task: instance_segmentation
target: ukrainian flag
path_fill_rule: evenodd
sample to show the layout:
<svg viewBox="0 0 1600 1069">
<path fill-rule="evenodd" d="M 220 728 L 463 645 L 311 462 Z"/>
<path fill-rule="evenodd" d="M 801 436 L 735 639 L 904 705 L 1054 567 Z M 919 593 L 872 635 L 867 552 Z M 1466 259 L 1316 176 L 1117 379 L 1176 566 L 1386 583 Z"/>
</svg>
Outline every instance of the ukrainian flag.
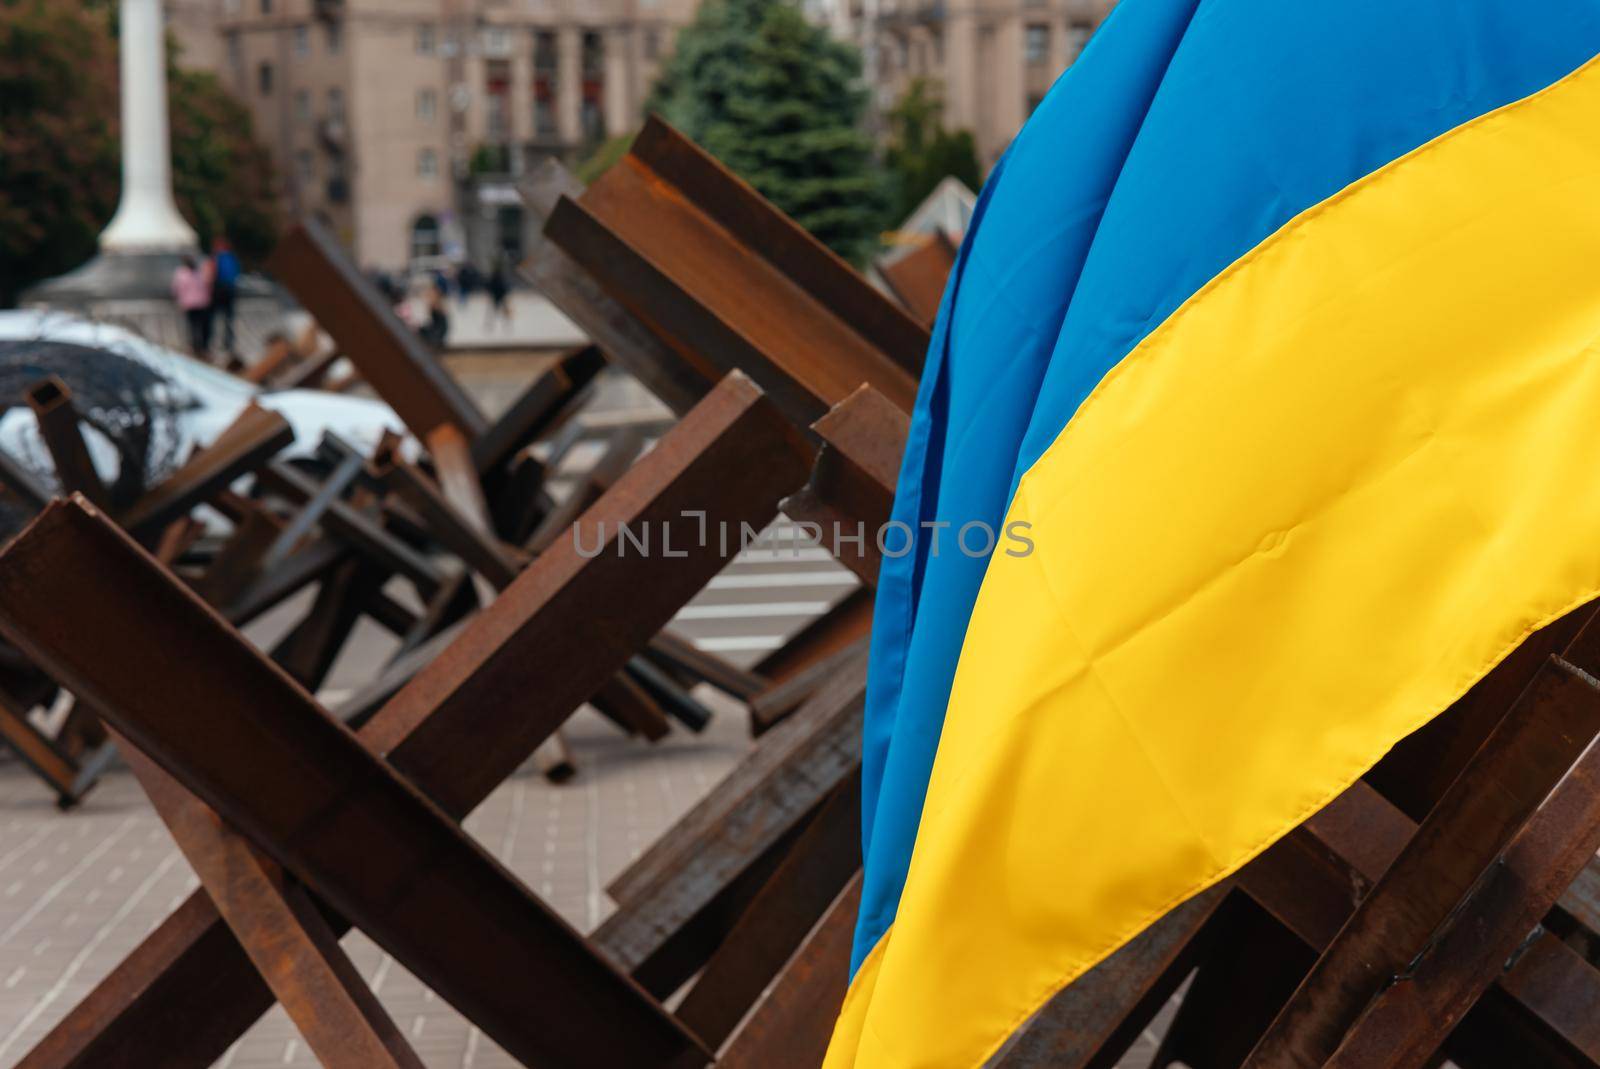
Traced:
<svg viewBox="0 0 1600 1069">
<path fill-rule="evenodd" d="M 914 552 L 884 560 L 874 628 L 863 773 L 865 878 L 853 977 L 827 1062 L 833 1067 L 977 1066 L 1051 996 L 1186 898 L 1227 876 L 1351 784 L 1397 741 L 1448 706 L 1536 628 L 1600 594 L 1600 62 L 1600 0 L 1124 0 L 1037 111 L 989 180 L 952 276 L 923 376 L 894 518 L 923 532 Z M 988 559 L 960 552 L 954 533 L 979 520 L 1001 535 Z"/>
</svg>

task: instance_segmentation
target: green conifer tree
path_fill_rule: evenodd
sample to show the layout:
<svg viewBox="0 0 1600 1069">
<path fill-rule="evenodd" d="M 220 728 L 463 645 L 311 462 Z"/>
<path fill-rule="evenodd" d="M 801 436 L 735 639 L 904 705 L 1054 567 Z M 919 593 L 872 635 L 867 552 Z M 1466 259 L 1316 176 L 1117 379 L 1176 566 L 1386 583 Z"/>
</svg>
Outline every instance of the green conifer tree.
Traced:
<svg viewBox="0 0 1600 1069">
<path fill-rule="evenodd" d="M 884 183 L 861 123 L 866 102 L 859 52 L 808 22 L 791 0 L 707 0 L 692 24 L 680 32 L 675 51 L 652 97 L 650 108 L 723 162 L 807 230 L 845 258 L 860 264 L 876 249 L 884 217 Z"/>
</svg>

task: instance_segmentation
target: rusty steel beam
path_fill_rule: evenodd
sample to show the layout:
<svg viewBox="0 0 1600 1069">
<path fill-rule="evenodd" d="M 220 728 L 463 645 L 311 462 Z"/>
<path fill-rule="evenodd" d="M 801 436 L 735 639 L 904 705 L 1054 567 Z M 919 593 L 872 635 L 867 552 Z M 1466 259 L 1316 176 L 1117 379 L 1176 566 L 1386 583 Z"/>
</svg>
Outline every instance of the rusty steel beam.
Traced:
<svg viewBox="0 0 1600 1069">
<path fill-rule="evenodd" d="M 138 749 L 118 737 L 126 761 L 220 913 L 321 1064 L 332 1069 L 425 1069 L 422 1063 L 344 953 L 327 921 L 305 890 L 287 879 L 279 867 L 265 858 L 222 822 L 215 812 Z"/>
<path fill-rule="evenodd" d="M 767 879 L 696 978 L 677 1010 L 678 1018 L 713 1048 L 722 1043 L 797 949 L 809 931 L 861 867 L 860 838 L 860 769 L 832 790 L 772 875 Z"/>
<path fill-rule="evenodd" d="M 665 712 L 644 688 L 625 671 L 612 677 L 589 700 L 590 705 L 628 734 L 654 742 L 666 737 L 671 729 Z"/>
<path fill-rule="evenodd" d="M 758 661 L 752 671 L 779 686 L 869 636 L 874 593 L 872 588 L 857 588 L 839 601 L 827 612 L 798 632 L 787 642 Z"/>
<path fill-rule="evenodd" d="M 762 526 L 776 515 L 776 503 L 806 476 L 807 451 L 747 378 L 733 374 L 672 431 L 583 518 L 591 536 L 604 523 L 610 548 L 585 541 L 596 556 L 584 559 L 571 539 L 562 540 L 526 570 L 506 593 L 457 632 L 441 635 L 379 688 L 382 693 L 426 663 L 362 728 L 361 739 L 456 818 L 463 817 L 529 756 L 560 722 L 619 669 L 733 555 L 734 545 L 693 547 L 698 520 L 683 520 L 684 510 L 703 510 L 713 532 L 719 522 Z M 202 893 L 191 897 L 39 1044 L 18 1069 L 145 1065 L 147 1036 L 163 1035 L 163 1069 L 199 1069 L 212 1063 L 273 1001 Z M 637 554 L 616 555 L 617 526 L 682 522 L 685 534 L 673 543 L 689 553 L 668 570 Z"/>
<path fill-rule="evenodd" d="M 652 639 L 646 652 L 647 656 L 682 679 L 703 681 L 721 692 L 742 701 L 749 701 L 768 688 L 770 682 L 759 674 L 740 669 L 719 656 L 702 650 L 692 642 L 669 631 L 664 631 Z"/>
<path fill-rule="evenodd" d="M 865 684 L 865 660 L 840 671 L 803 709 L 765 737 L 759 747 L 667 833 L 606 888 L 619 907 L 595 932 L 593 939 L 614 960 L 631 971 L 641 968 L 771 847 L 805 820 L 831 791 L 859 768 L 861 711 Z"/>
<path fill-rule="evenodd" d="M 1235 879 L 1240 887 L 1314 951 L 1326 948 L 1379 878 L 1409 842 L 1417 826 L 1368 785 L 1360 782 L 1241 870 Z M 1510 969 L 1465 1017 L 1463 1037 L 1514 1031 L 1520 1043 L 1552 1052 L 1543 1065 L 1588 1069 L 1600 1064 L 1600 1025 L 1592 1011 L 1600 1001 L 1600 973 L 1553 934 L 1544 933 L 1510 963 Z M 1446 1048 L 1463 1067 L 1473 1064 L 1471 1042 L 1451 1037 Z"/>
<path fill-rule="evenodd" d="M 633 656 L 732 557 L 737 537 L 724 547 L 716 536 L 719 527 L 763 526 L 773 518 L 782 489 L 804 479 L 806 449 L 748 378 L 732 374 L 579 520 L 571 536 L 557 540 L 496 601 L 470 623 L 460 642 L 419 675 L 371 724 L 373 742 L 450 812 L 469 810 L 520 764 L 528 752 Z M 648 529 L 656 553 L 671 553 L 671 568 L 637 551 L 636 537 Z M 702 520 L 685 511 L 701 511 L 712 537 L 697 542 Z M 467 740 L 495 738 L 496 749 L 488 753 Z M 538 705 L 530 710 L 531 690 L 538 690 Z"/>
<path fill-rule="evenodd" d="M 215 441 L 195 455 L 160 485 L 147 493 L 118 518 L 122 525 L 137 537 L 153 534 L 244 475 L 255 470 L 293 441 L 293 431 L 282 415 L 251 403 Z"/>
<path fill-rule="evenodd" d="M 880 260 L 876 268 L 893 295 L 916 321 L 932 329 L 938 314 L 949 276 L 955 265 L 957 248 L 948 236 L 941 230 L 924 237 L 911 247 L 897 255 Z"/>
<path fill-rule="evenodd" d="M 341 500 L 346 492 L 364 472 L 365 463 L 362 457 L 354 453 L 342 456 L 334 468 L 321 483 L 312 497 L 300 505 L 262 556 L 259 571 L 268 573 L 281 566 L 320 522 L 328 509 L 335 502 Z"/>
<path fill-rule="evenodd" d="M 76 804 L 78 797 L 75 787 L 78 771 L 76 763 L 58 750 L 53 742 L 28 720 L 28 708 L 7 691 L 0 688 L 0 738 L 38 778 L 56 793 L 58 806 L 64 809 Z"/>
<path fill-rule="evenodd" d="M 94 466 L 79 423 L 80 417 L 74 405 L 71 391 L 59 377 L 51 375 L 28 388 L 26 400 L 35 417 L 42 437 L 55 465 L 57 478 L 65 495 L 78 491 L 101 508 L 109 507 L 109 492 Z"/>
<path fill-rule="evenodd" d="M 1114 1064 L 1117 1051 L 1135 1037 L 1171 996 L 1193 965 L 1205 934 L 1216 921 L 1228 895 L 1230 884 L 1219 884 L 1180 905 L 1072 984 L 1058 993 L 1034 1014 L 989 1062 L 994 1069 L 1079 1068 Z M 1135 1031 L 1134 1037 L 1127 1036 L 1130 1025 Z"/>
<path fill-rule="evenodd" d="M 1432 933 L 1421 952 L 1393 977 L 1354 1023 L 1326 1064 L 1327 1069 L 1425 1069 L 1453 1029 L 1488 987 L 1516 964 L 1519 950 L 1547 935 L 1537 925 L 1600 847 L 1600 746 L 1591 732 L 1588 746 L 1439 930 Z M 1598 694 L 1600 685 L 1588 683 Z"/>
<path fill-rule="evenodd" d="M 1475 758 L 1438 803 L 1412 839 L 1318 961 L 1257 1046 L 1247 1064 L 1258 1069 L 1313 1069 L 1327 1062 L 1358 1015 L 1391 977 L 1403 972 L 1502 849 L 1512 834 L 1525 822 L 1600 729 L 1600 691 L 1586 674 L 1561 658 L 1552 658 L 1510 710 Z M 1588 665 L 1600 664 L 1600 625 L 1582 632 L 1566 652 Z"/>
<path fill-rule="evenodd" d="M 909 417 L 876 390 L 863 385 L 811 426 L 822 444 L 811 477 L 805 489 L 783 502 L 783 511 L 795 521 L 815 524 L 838 560 L 867 585 L 875 587 L 882 556 L 877 536 L 890 518 L 904 445 L 909 429 Z"/>
<path fill-rule="evenodd" d="M 864 636 L 852 644 L 829 654 L 760 694 L 749 703 L 752 734 L 759 738 L 778 725 L 803 706 L 805 702 L 843 667 L 866 655 L 870 640 Z"/>
<path fill-rule="evenodd" d="M 357 367 L 364 379 L 392 408 L 420 441 L 440 425 L 451 425 L 473 440 L 489 429 L 484 416 L 413 331 L 398 320 L 383 297 L 350 260 L 331 233 L 314 220 L 305 220 L 280 239 L 266 268 L 286 286 Z"/>
<path fill-rule="evenodd" d="M 323 582 L 308 613 L 272 650 L 271 656 L 291 677 L 308 691 L 314 693 L 320 689 L 374 595 L 380 593 L 386 574 L 366 561 L 355 559 L 342 564 Z"/>
<path fill-rule="evenodd" d="M 860 903 L 861 877 L 857 874 L 833 902 L 753 1008 L 719 1052 L 717 1069 L 770 1069 L 775 1066 L 821 1066 L 846 990 L 854 925 Z"/>
<path fill-rule="evenodd" d="M 640 436 L 630 431 L 623 431 L 613 436 L 600 459 L 571 490 L 566 498 L 544 516 L 527 545 L 529 553 L 540 553 L 570 532 L 573 524 L 613 485 L 623 476 L 642 452 L 644 443 Z"/>
<path fill-rule="evenodd" d="M 561 198 L 546 224 L 545 234 L 586 269 L 613 296 L 691 364 L 709 375 L 737 368 L 749 373 L 796 424 L 810 424 L 865 381 L 906 412 L 915 400 L 917 373 L 928 342 L 927 332 L 844 263 L 696 146 L 653 117 L 625 156 L 578 199 Z"/>
<path fill-rule="evenodd" d="M 129 738 L 252 843 L 301 879 L 515 1057 L 525 1062 L 591 1066 L 704 1064 L 700 1043 L 658 1005 L 593 951 L 582 937 L 533 896 L 385 762 L 379 759 L 100 513 L 76 498 L 52 506 L 0 555 L 0 628 L 49 672 L 94 705 Z M 183 667 L 166 664 L 180 650 Z"/>
<path fill-rule="evenodd" d="M 1197 967 L 1148 1069 L 1164 1069 L 1178 1062 L 1192 1069 L 1208 1069 L 1213 1066 L 1239 1067 L 1315 959 L 1315 954 L 1256 903 L 1243 894 L 1230 896 L 1207 939 Z M 1148 1019 L 1135 1026 L 1143 1029 Z"/>
<path fill-rule="evenodd" d="M 668 348 L 629 311 L 605 294 L 597 282 L 553 242 L 542 238 L 536 241 L 524 269 L 528 280 L 602 349 L 608 359 L 636 379 L 679 416 L 686 414 L 715 384 L 715 379 Z M 527 209 L 542 226 L 563 196 L 578 198 L 585 187 L 556 160 L 548 160 L 518 185 Z"/>
<path fill-rule="evenodd" d="M 448 549 L 497 589 L 509 586 L 520 571 L 520 564 L 484 525 L 482 519 L 462 512 L 454 501 L 447 499 L 441 487 L 413 465 L 392 453 L 381 458 L 375 467 L 377 477 L 417 511 L 426 529 L 436 542 Z"/>
<path fill-rule="evenodd" d="M 1600 610 L 1600 605 L 1591 601 L 1535 632 L 1445 712 L 1399 742 L 1364 778 L 1415 821 L 1421 822 L 1473 757 L 1551 654 L 1561 653 Z"/>
<path fill-rule="evenodd" d="M 346 542 L 384 567 L 409 579 L 426 598 L 439 589 L 443 578 L 437 566 L 423 555 L 393 535 L 371 517 L 346 502 L 336 500 L 329 502 L 318 523 L 329 534 Z M 262 469 L 256 477 L 263 488 L 295 504 L 310 502 L 315 498 L 319 486 L 310 477 L 288 464 L 275 462 Z"/>
<path fill-rule="evenodd" d="M 509 463 L 519 451 L 558 428 L 575 414 L 576 409 L 587 396 L 606 362 L 597 346 L 589 345 L 565 353 L 551 366 L 538 375 L 520 396 L 490 428 L 471 445 L 472 459 L 478 472 L 486 476 Z"/>
</svg>

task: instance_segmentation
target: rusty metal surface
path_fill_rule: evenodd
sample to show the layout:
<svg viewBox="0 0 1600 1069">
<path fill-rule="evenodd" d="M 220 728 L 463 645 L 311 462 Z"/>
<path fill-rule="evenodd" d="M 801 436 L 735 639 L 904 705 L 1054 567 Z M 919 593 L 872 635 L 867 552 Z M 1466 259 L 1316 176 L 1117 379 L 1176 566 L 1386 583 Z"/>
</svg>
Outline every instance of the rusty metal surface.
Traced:
<svg viewBox="0 0 1600 1069">
<path fill-rule="evenodd" d="M 497 589 L 509 586 L 519 572 L 519 565 L 486 527 L 482 519 L 463 513 L 435 482 L 413 465 L 396 455 L 381 458 L 375 470 L 378 477 L 417 511 L 431 535 Z"/>
<path fill-rule="evenodd" d="M 161 484 L 138 500 L 118 521 L 136 537 L 155 533 L 243 475 L 256 469 L 294 440 L 293 431 L 282 415 L 252 404 L 210 445 L 199 452 Z"/>
<path fill-rule="evenodd" d="M 804 477 L 807 451 L 748 378 L 733 374 L 621 478 L 579 521 L 576 531 L 547 548 L 494 603 L 470 622 L 461 639 L 425 669 L 375 717 L 369 729 L 372 742 L 448 811 L 464 815 L 513 770 L 539 742 L 633 656 L 733 556 L 741 523 L 760 529 L 776 515 L 777 500 Z M 619 533 L 624 527 L 635 533 L 649 529 L 657 553 L 665 553 L 661 532 L 670 529 L 671 563 L 641 553 Z M 724 527 L 733 534 L 725 546 L 716 535 Z M 470 740 L 495 740 L 488 752 Z M 696 540 L 701 529 L 711 532 L 703 545 Z"/>
<path fill-rule="evenodd" d="M 767 989 L 718 1054 L 718 1069 L 809 1069 L 821 1065 L 846 989 L 854 924 L 860 901 L 861 879 L 858 874 L 837 897 L 784 967 L 776 981 Z"/>
<path fill-rule="evenodd" d="M 878 261 L 878 270 L 891 292 L 913 318 L 931 330 L 935 322 L 950 274 L 954 267 L 957 249 L 946 234 L 941 230 L 924 237 L 909 249 L 894 257 Z"/>
<path fill-rule="evenodd" d="M 1045 1066 L 1076 1067 L 1111 1063 L 1115 1058 L 1096 1060 L 1109 1047 L 1114 1047 L 1131 1020 L 1141 1028 L 1171 995 L 1194 962 L 1200 940 L 1217 915 L 1231 887 L 1221 883 L 1182 904 L 1046 1003 L 988 1063 L 995 1069 L 1034 1069 Z"/>
<path fill-rule="evenodd" d="M 80 417 L 74 406 L 71 389 L 59 378 L 52 374 L 28 389 L 26 400 L 37 421 L 40 434 L 54 463 L 58 480 L 65 493 L 79 492 L 102 508 L 109 507 L 109 492 L 94 468 L 79 422 Z"/>
<path fill-rule="evenodd" d="M 281 868 L 264 858 L 162 768 L 124 740 L 119 740 L 129 765 L 210 898 L 322 1064 L 333 1069 L 425 1069 L 345 955 L 327 922 L 303 889 L 285 878 Z"/>
<path fill-rule="evenodd" d="M 627 155 L 578 199 L 562 198 L 548 219 L 545 235 L 592 274 L 604 289 L 691 364 L 707 375 L 737 368 L 751 375 L 793 421 L 809 425 L 865 381 L 907 412 L 916 398 L 916 372 L 927 344 L 927 332 L 864 280 L 699 149 L 653 118 Z"/>
<path fill-rule="evenodd" d="M 698 1044 L 678 1023 L 614 969 L 386 764 L 378 759 L 106 519 L 78 499 L 51 507 L 0 555 L 0 625 L 29 655 L 102 711 L 118 728 L 261 849 L 293 872 L 515 1056 L 525 1061 L 597 1066 L 691 1064 Z M 187 653 L 183 672 L 168 662 L 174 650 Z M 87 602 L 77 596 L 86 580 L 97 596 Z"/>
<path fill-rule="evenodd" d="M 671 350 L 623 306 L 604 293 L 595 279 L 554 243 L 541 237 L 537 240 L 523 269 L 534 286 L 603 350 L 607 358 L 635 378 L 679 416 L 687 412 L 715 385 L 715 380 Z M 543 225 L 562 197 L 578 198 L 585 187 L 556 160 L 548 160 L 518 185 L 527 210 Z"/>
<path fill-rule="evenodd" d="M 843 648 L 832 650 L 757 696 L 750 704 L 751 728 L 753 736 L 759 738 L 781 723 L 800 708 L 829 680 L 848 665 L 866 656 L 870 640 L 864 632 L 861 637 Z"/>
<path fill-rule="evenodd" d="M 362 739 L 452 814 L 464 817 L 584 699 L 605 683 L 731 555 L 713 539 L 705 551 L 675 561 L 674 569 L 658 570 L 650 559 L 602 554 L 584 561 L 568 539 L 535 562 L 501 598 L 458 632 L 440 635 L 364 702 L 363 714 L 385 692 L 426 664 L 363 728 Z M 163 1034 L 165 1069 L 209 1066 L 273 1001 L 203 894 L 196 894 L 151 934 L 135 953 L 60 1023 L 22 1064 L 32 1069 L 109 1065 L 143 1067 L 141 1037 Z M 806 451 L 748 380 L 732 375 L 613 488 L 584 519 L 608 524 L 681 520 L 683 509 L 704 509 L 710 522 L 765 524 L 776 512 L 777 501 L 805 478 Z"/>
<path fill-rule="evenodd" d="M 358 368 L 363 378 L 394 410 L 419 440 L 440 425 L 451 424 L 471 440 L 489 429 L 486 419 L 421 340 L 395 316 L 380 293 L 361 273 L 326 229 L 309 219 L 291 229 L 279 241 L 266 269 L 282 281 Z"/>
<path fill-rule="evenodd" d="M 1415 824 L 1368 785 L 1360 782 L 1239 872 L 1238 885 L 1312 949 L 1323 950 L 1415 832 Z M 1545 1064 L 1553 1067 L 1592 1067 L 1600 1063 L 1600 1032 L 1592 1008 L 1600 1003 L 1600 976 L 1590 964 L 1554 935 L 1545 932 L 1518 957 L 1492 990 L 1466 1015 L 1464 1035 L 1515 1034 L 1520 1043 L 1553 1052 Z M 1452 1035 L 1446 1049 L 1464 1065 L 1472 1064 L 1470 1039 L 1458 1046 Z"/>
<path fill-rule="evenodd" d="M 1541 670 L 1473 760 L 1424 821 L 1418 831 L 1324 953 L 1258 1045 L 1247 1064 L 1262 1069 L 1314 1069 L 1327 1061 L 1354 1020 L 1389 977 L 1403 971 L 1490 863 L 1600 729 L 1600 690 L 1561 660 L 1553 659 Z M 1591 666 L 1600 660 L 1600 627 L 1591 627 L 1576 639 L 1567 652 Z"/>
<path fill-rule="evenodd" d="M 677 1009 L 678 1018 L 713 1048 L 725 1040 L 861 866 L 860 837 L 860 768 L 829 792 L 820 808 L 702 969 Z"/>
<path fill-rule="evenodd" d="M 485 475 L 502 467 L 529 444 L 557 429 L 573 415 L 578 405 L 585 399 L 606 362 L 598 347 L 590 345 L 566 353 L 536 378 L 518 398 L 471 447 L 473 461 L 478 471 Z"/>
<path fill-rule="evenodd" d="M 909 426 L 909 417 L 875 389 L 863 385 L 818 420 L 812 428 L 822 443 L 807 488 L 784 502 L 784 512 L 798 522 L 814 523 L 839 561 L 870 586 L 875 586 L 881 557 L 877 536 L 891 516 L 900 463 Z"/>
<path fill-rule="evenodd" d="M 1518 955 L 1519 948 L 1542 937 L 1538 923 L 1600 847 L 1600 742 L 1591 741 L 1575 764 L 1514 837 L 1444 925 L 1366 1009 L 1325 1064 L 1330 1069 L 1424 1069 L 1454 1027 L 1484 991 Z"/>
<path fill-rule="evenodd" d="M 370 516 L 345 501 L 329 501 L 317 523 L 329 534 L 348 543 L 384 567 L 409 579 L 424 597 L 431 596 L 439 587 L 443 578 L 437 565 L 386 530 Z M 319 488 L 315 481 L 291 465 L 276 461 L 258 472 L 258 480 L 263 488 L 296 504 L 313 501 Z"/>
<path fill-rule="evenodd" d="M 767 734 L 756 751 L 606 889 L 620 908 L 594 933 L 593 940 L 624 968 L 635 969 L 657 952 L 771 846 L 805 819 L 829 792 L 859 769 L 861 711 L 865 685 L 865 659 L 844 669 L 787 722 Z"/>
</svg>

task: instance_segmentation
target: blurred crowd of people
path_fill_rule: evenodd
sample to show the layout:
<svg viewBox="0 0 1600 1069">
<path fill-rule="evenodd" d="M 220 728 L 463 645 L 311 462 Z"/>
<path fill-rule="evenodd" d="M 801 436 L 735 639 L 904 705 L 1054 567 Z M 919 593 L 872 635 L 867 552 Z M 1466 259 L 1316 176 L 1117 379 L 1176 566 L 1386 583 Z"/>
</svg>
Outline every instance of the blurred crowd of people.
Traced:
<svg viewBox="0 0 1600 1069">
<path fill-rule="evenodd" d="M 407 281 L 385 271 L 371 271 L 372 281 L 385 296 L 398 316 L 433 348 L 444 349 L 450 332 L 452 298 L 464 310 L 477 294 L 482 293 L 487 297 L 485 329 L 491 332 L 511 329 L 512 317 L 509 299 L 512 288 L 512 267 L 503 254 L 487 275 L 469 261 L 459 265 L 436 267 Z"/>
</svg>

